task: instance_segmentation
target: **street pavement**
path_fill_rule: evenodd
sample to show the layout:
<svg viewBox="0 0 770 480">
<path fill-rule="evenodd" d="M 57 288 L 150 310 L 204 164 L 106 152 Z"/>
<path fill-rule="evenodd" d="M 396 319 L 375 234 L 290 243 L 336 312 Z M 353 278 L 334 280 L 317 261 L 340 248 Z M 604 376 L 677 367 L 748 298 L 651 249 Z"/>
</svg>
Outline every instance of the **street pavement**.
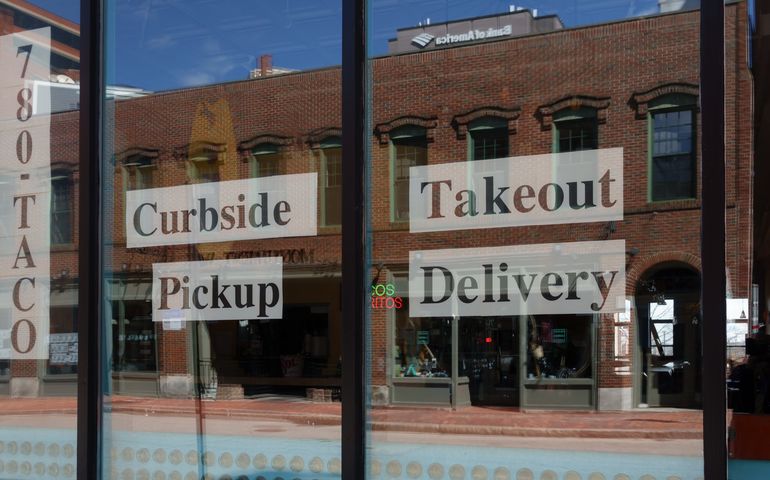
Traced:
<svg viewBox="0 0 770 480">
<path fill-rule="evenodd" d="M 467 407 L 456 410 L 419 407 L 377 407 L 370 410 L 367 455 L 372 478 L 505 480 L 522 479 L 665 479 L 700 480 L 703 474 L 702 416 L 700 411 L 647 409 L 622 412 L 526 411 L 510 408 Z M 267 397 L 233 400 L 198 400 L 118 396 L 106 399 L 103 427 L 104 448 L 110 479 L 218 479 L 225 478 L 318 480 L 339 479 L 341 444 L 341 405 L 337 403 L 317 403 L 294 397 Z M 0 479 L 2 472 L 46 480 L 74 477 L 77 420 L 76 399 L 71 397 L 0 399 Z"/>
<path fill-rule="evenodd" d="M 703 434 L 702 423 L 702 412 L 697 410 L 653 409 L 641 409 L 619 412 L 522 410 L 514 408 L 470 406 L 455 410 L 425 407 L 374 407 L 369 412 L 369 426 L 373 432 L 429 433 L 455 435 L 482 435 L 506 437 L 543 437 L 617 439 L 643 438 L 656 440 L 701 439 Z M 296 425 L 339 426 L 341 419 L 341 403 L 317 403 L 294 397 L 273 397 L 231 400 L 204 400 L 117 396 L 108 398 L 105 405 L 106 411 L 127 416 L 139 416 L 161 420 L 166 416 L 214 419 L 227 418 L 242 421 L 279 421 Z M 29 416 L 43 422 L 50 415 L 75 415 L 77 399 L 70 397 L 48 397 L 50 398 L 0 399 L 0 417 Z"/>
</svg>

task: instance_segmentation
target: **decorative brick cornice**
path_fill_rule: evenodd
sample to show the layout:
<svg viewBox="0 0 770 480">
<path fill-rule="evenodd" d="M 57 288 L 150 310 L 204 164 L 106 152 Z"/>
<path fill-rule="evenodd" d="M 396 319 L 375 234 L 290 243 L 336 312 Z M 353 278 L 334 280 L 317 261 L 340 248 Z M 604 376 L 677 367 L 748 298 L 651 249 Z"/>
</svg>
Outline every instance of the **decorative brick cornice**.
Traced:
<svg viewBox="0 0 770 480">
<path fill-rule="evenodd" d="M 238 148 L 241 151 L 250 150 L 258 145 L 267 143 L 282 146 L 286 146 L 291 145 L 293 138 L 272 134 L 259 134 L 249 139 L 239 143 Z"/>
<path fill-rule="evenodd" d="M 505 119 L 507 123 L 508 134 L 512 134 L 516 132 L 516 122 L 520 115 L 521 109 L 517 107 L 511 108 L 502 108 L 489 106 L 475 109 L 463 114 L 455 116 L 451 122 L 457 133 L 458 139 L 465 139 L 467 132 L 468 124 L 476 120 L 487 117 L 493 117 Z"/>
<path fill-rule="evenodd" d="M 388 122 L 380 123 L 375 127 L 374 132 L 378 138 L 381 145 L 387 145 L 390 140 L 390 132 L 402 126 L 411 125 L 424 128 L 426 131 L 426 138 L 428 142 L 433 142 L 434 138 L 434 130 L 437 125 L 437 117 L 428 117 L 412 116 L 406 115 L 394 119 Z"/>
<path fill-rule="evenodd" d="M 205 141 L 195 141 L 183 146 L 177 147 L 174 150 L 174 157 L 178 160 L 185 160 L 192 156 L 199 154 L 212 153 L 222 153 L 227 151 L 227 144 L 223 144 Z"/>
<path fill-rule="evenodd" d="M 156 148 L 144 147 L 131 147 L 124 150 L 114 155 L 114 161 L 117 163 L 124 163 L 130 158 L 138 155 L 143 157 L 152 159 L 154 161 L 158 158 L 160 153 L 160 149 Z"/>
<path fill-rule="evenodd" d="M 606 111 L 610 104 L 610 97 L 600 97 L 585 95 L 575 94 L 562 97 L 548 104 L 540 106 L 536 111 L 535 116 L 540 122 L 542 130 L 548 130 L 551 128 L 554 114 L 560 111 L 568 109 L 577 110 L 583 108 L 595 109 L 596 113 L 596 118 L 598 123 L 602 124 L 606 122 Z"/>
<path fill-rule="evenodd" d="M 337 127 L 327 127 L 325 128 L 320 128 L 312 131 L 305 136 L 305 142 L 309 144 L 312 149 L 318 149 L 322 145 L 320 145 L 323 140 L 330 137 L 342 137 L 342 132 L 341 128 Z"/>
<path fill-rule="evenodd" d="M 52 160 L 50 166 L 50 170 L 53 171 L 57 170 L 66 172 L 71 175 L 72 173 L 78 171 L 77 165 L 73 165 L 72 163 L 61 161 Z"/>
<path fill-rule="evenodd" d="M 648 112 L 648 105 L 651 101 L 664 95 L 673 94 L 680 94 L 692 96 L 697 98 L 699 95 L 699 89 L 698 85 L 680 82 L 676 82 L 659 85 L 643 92 L 638 92 L 633 94 L 628 102 L 632 109 L 636 110 L 636 117 L 639 119 L 645 118 Z"/>
</svg>

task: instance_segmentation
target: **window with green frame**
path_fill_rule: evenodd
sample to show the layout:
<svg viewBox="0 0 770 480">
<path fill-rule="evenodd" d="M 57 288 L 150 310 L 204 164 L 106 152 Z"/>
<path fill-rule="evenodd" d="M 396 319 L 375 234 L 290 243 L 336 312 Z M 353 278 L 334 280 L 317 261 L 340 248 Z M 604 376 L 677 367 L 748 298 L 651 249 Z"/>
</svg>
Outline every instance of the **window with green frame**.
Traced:
<svg viewBox="0 0 770 480">
<path fill-rule="evenodd" d="M 282 174 L 284 167 L 282 155 L 279 145 L 272 143 L 262 143 L 255 146 L 251 151 L 251 155 L 249 159 L 250 175 L 252 178 L 273 176 Z"/>
<path fill-rule="evenodd" d="M 598 123 L 595 109 L 589 108 L 582 108 L 575 110 L 569 109 L 556 112 L 553 116 L 553 149 L 554 153 L 579 151 L 584 150 L 590 150 L 598 148 Z"/>
<path fill-rule="evenodd" d="M 508 131 L 507 120 L 503 118 L 493 117 L 485 117 L 472 121 L 468 126 L 469 150 L 469 160 L 482 160 L 498 158 L 504 158 L 509 156 L 509 135 Z"/>
<path fill-rule="evenodd" d="M 342 182 L 342 158 L 341 137 L 329 137 L 320 142 L 321 178 L 322 224 L 328 226 L 341 225 L 341 204 Z"/>
<path fill-rule="evenodd" d="M 661 97 L 649 103 L 648 114 L 649 144 L 649 183 L 648 192 L 650 201 L 661 201 L 696 198 L 696 158 L 695 143 L 696 139 L 695 106 L 695 97 L 687 95 L 675 94 Z"/>
<path fill-rule="evenodd" d="M 414 166 L 426 165 L 428 156 L 426 128 L 409 125 L 405 125 L 390 132 L 391 177 L 392 181 L 391 188 L 391 215 L 393 221 L 405 221 L 409 219 L 409 182 L 410 168 Z"/>
</svg>

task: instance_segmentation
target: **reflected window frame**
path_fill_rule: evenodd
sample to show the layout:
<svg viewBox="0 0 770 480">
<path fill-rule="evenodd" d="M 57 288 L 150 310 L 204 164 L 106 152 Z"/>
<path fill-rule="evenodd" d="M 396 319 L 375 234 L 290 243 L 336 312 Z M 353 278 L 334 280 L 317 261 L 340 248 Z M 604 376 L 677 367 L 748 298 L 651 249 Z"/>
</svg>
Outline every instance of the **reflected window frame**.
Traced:
<svg viewBox="0 0 770 480">
<path fill-rule="evenodd" d="M 188 180 L 190 184 L 213 183 L 222 181 L 222 171 L 221 167 L 225 162 L 227 158 L 227 145 L 207 142 L 195 142 L 177 150 L 177 156 L 182 156 L 186 161 Z"/>
<path fill-rule="evenodd" d="M 72 169 L 59 167 L 51 170 L 50 222 L 50 234 L 52 246 L 70 246 L 74 244 L 75 240 L 74 232 L 75 226 L 75 186 L 74 177 Z"/>
<path fill-rule="evenodd" d="M 155 173 L 157 170 L 156 157 L 143 152 L 128 154 L 121 162 L 121 167 L 123 175 L 123 192 L 153 188 L 155 187 Z"/>
<path fill-rule="evenodd" d="M 151 280 L 144 272 L 132 273 L 128 270 L 128 265 L 124 265 L 125 270 L 114 278 L 110 285 L 109 301 L 111 314 L 111 333 L 109 341 L 113 346 L 109 360 L 111 374 L 116 377 L 124 375 L 156 377 L 160 375 L 158 368 L 160 364 L 159 351 L 159 334 L 162 322 L 152 322 L 151 310 L 148 315 L 136 315 L 130 318 L 128 312 L 137 306 L 150 304 Z M 148 368 L 131 370 L 126 368 L 126 360 L 128 352 L 127 346 L 130 341 L 149 341 L 151 345 L 151 363 Z M 153 331 L 148 339 L 134 338 L 141 335 L 126 333 L 126 326 L 130 325 L 132 321 L 149 321 Z M 121 344 L 124 349 L 121 353 Z"/>
<path fill-rule="evenodd" d="M 390 207 L 390 222 L 409 222 L 409 169 L 413 166 L 424 166 L 428 164 L 429 150 L 428 146 L 429 140 L 427 128 L 416 125 L 408 124 L 396 128 L 389 132 Z M 400 196 L 398 196 L 399 186 L 406 189 L 406 196 L 405 215 L 400 214 L 404 206 L 399 203 Z M 403 175 L 404 168 L 408 172 Z"/>
<path fill-rule="evenodd" d="M 599 120 L 596 108 L 584 107 L 576 109 L 565 109 L 558 111 L 553 114 L 552 143 L 552 153 L 562 153 L 598 149 L 599 147 Z M 572 135 L 573 131 L 579 127 L 581 135 L 577 136 Z M 570 148 L 566 149 L 562 148 L 565 139 L 569 142 Z M 571 148 L 574 141 L 579 141 L 580 144 L 578 148 Z M 570 133 L 569 137 L 563 137 L 566 132 Z M 588 132 L 588 135 L 583 135 L 584 130 Z M 586 138 L 590 142 L 586 146 Z"/>
<path fill-rule="evenodd" d="M 263 142 L 252 147 L 248 154 L 247 159 L 250 178 L 261 178 L 286 174 L 285 155 L 280 145 L 272 142 Z"/>
<path fill-rule="evenodd" d="M 684 93 L 672 93 L 659 96 L 649 101 L 647 109 L 647 171 L 648 175 L 647 190 L 648 203 L 688 200 L 694 200 L 698 198 L 697 186 L 698 170 L 698 153 L 697 149 L 698 133 L 698 119 L 697 96 Z M 679 112 L 690 112 L 689 132 L 690 136 L 689 152 L 655 155 L 655 117 Z M 688 156 L 690 194 L 681 196 L 668 196 L 664 198 L 656 197 L 655 190 L 654 164 L 657 158 L 664 158 L 683 157 Z"/>
<path fill-rule="evenodd" d="M 467 139 L 468 150 L 467 157 L 469 161 L 484 160 L 504 158 L 511 156 L 510 134 L 507 119 L 502 117 L 487 115 L 469 122 L 467 128 Z M 487 155 L 488 146 L 487 141 L 494 141 L 492 156 Z M 479 149 L 484 152 L 483 158 L 478 156 Z M 504 150 L 502 154 L 498 154 L 498 149 Z M 485 141 L 483 145 L 478 145 L 481 140 Z M 499 141 L 503 145 L 498 145 Z"/>
<path fill-rule="evenodd" d="M 341 211 L 340 214 L 340 221 L 336 223 L 330 222 L 328 199 L 330 188 L 337 188 L 339 192 L 340 198 L 339 202 L 341 207 L 342 173 L 342 137 L 335 135 L 328 136 L 321 140 L 318 145 L 318 151 L 320 162 L 320 189 L 321 225 L 327 227 L 337 227 L 341 226 Z M 333 180 L 340 183 L 337 185 L 333 184 Z"/>
</svg>

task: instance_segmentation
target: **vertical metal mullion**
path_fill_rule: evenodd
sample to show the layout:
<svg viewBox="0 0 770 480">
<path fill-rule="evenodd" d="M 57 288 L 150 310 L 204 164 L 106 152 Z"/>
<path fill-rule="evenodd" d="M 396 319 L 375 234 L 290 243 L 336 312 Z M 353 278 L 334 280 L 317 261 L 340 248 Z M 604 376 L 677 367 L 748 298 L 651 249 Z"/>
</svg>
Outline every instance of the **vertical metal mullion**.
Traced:
<svg viewBox="0 0 770 480">
<path fill-rule="evenodd" d="M 725 215 L 725 159 L 724 100 L 725 96 L 724 37 L 724 0 L 706 0 L 701 3 L 700 43 L 701 57 L 701 81 L 700 90 L 702 129 L 701 136 L 702 224 L 702 289 L 701 296 L 703 333 L 702 352 L 702 382 L 704 437 L 704 473 L 707 480 L 727 479 L 727 453 L 725 363 L 726 340 Z"/>
<path fill-rule="evenodd" d="M 361 480 L 365 478 L 365 366 L 364 329 L 366 322 L 364 305 L 365 267 L 364 262 L 365 248 L 365 208 L 364 204 L 365 140 L 365 64 L 366 60 L 365 37 L 365 0 L 342 0 L 342 200 L 342 379 L 342 417 L 341 438 L 342 478 L 349 480 Z"/>
<path fill-rule="evenodd" d="M 101 254 L 102 223 L 100 158 L 102 143 L 102 131 L 101 127 L 103 80 L 102 74 L 103 34 L 102 0 L 81 0 L 80 101 L 79 134 L 79 241 L 78 249 L 79 293 L 78 328 L 79 353 L 78 362 L 77 451 L 77 479 L 82 480 L 92 480 L 101 478 L 101 449 L 100 442 L 102 414 L 102 386 L 101 373 L 102 345 L 101 300 L 103 296 L 100 278 L 102 261 Z"/>
</svg>

